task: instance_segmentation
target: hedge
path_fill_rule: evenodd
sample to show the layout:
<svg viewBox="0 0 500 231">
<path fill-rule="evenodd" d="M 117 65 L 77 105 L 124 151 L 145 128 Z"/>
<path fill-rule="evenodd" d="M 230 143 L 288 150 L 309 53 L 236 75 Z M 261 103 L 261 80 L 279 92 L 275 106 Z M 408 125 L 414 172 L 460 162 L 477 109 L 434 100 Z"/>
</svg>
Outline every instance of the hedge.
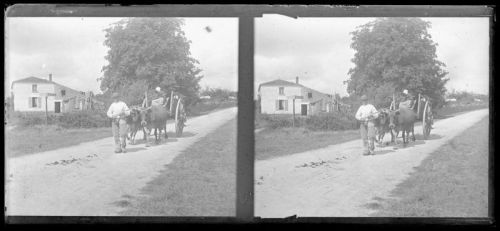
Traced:
<svg viewBox="0 0 500 231">
<path fill-rule="evenodd" d="M 103 127 L 107 127 L 111 126 L 111 122 L 104 112 L 98 111 L 74 111 L 76 112 L 71 112 L 59 114 L 49 113 L 48 120 L 48 125 L 57 125 L 64 128 L 88 128 Z M 22 127 L 28 127 L 38 125 L 44 125 L 46 120 L 45 113 L 35 112 L 14 112 L 11 118 L 11 122 L 16 125 Z"/>
<path fill-rule="evenodd" d="M 300 116 L 296 116 L 295 121 L 295 127 L 303 127 L 312 130 L 346 130 L 355 129 L 359 127 L 359 123 L 354 117 L 354 115 L 343 113 L 333 112 L 335 113 L 324 113 L 315 115 L 311 115 L 307 117 Z M 279 115 L 257 114 L 256 127 L 266 127 L 274 129 L 293 126 L 293 115 Z"/>
</svg>

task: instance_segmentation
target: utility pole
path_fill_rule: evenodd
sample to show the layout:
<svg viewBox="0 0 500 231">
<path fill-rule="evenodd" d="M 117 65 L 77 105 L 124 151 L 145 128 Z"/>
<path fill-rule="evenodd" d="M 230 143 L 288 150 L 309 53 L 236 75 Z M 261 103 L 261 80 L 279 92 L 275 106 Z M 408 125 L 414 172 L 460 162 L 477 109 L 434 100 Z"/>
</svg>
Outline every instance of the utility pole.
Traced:
<svg viewBox="0 0 500 231">
<path fill-rule="evenodd" d="M 391 110 L 395 110 L 396 108 L 396 107 L 395 92 L 394 94 L 393 92 L 393 101 L 391 107 L 392 107 Z"/>
<path fill-rule="evenodd" d="M 48 125 L 48 102 L 47 104 L 48 100 L 48 95 L 46 95 L 45 98 L 45 124 Z"/>
<path fill-rule="evenodd" d="M 294 128 L 295 126 L 295 96 L 292 101 L 293 101 L 293 121 L 292 124 Z"/>
<path fill-rule="evenodd" d="M 292 109 L 293 107 L 292 111 L 293 109 L 293 120 L 292 124 L 294 128 L 295 126 L 295 100 L 298 99 L 303 99 L 303 96 L 299 96 L 296 95 L 292 96 L 288 96 L 288 99 L 292 99 L 293 104 Z"/>
<path fill-rule="evenodd" d="M 142 107 L 145 108 L 149 105 L 147 105 L 148 100 L 147 93 L 147 89 L 145 92 L 145 97 L 142 104 Z"/>
<path fill-rule="evenodd" d="M 418 100 L 415 104 L 414 102 L 414 108 L 416 104 L 417 107 L 417 115 L 419 119 L 420 117 L 420 109 L 421 99 L 421 95 L 422 94 L 418 93 Z"/>
<path fill-rule="evenodd" d="M 174 92 L 172 89 L 170 99 L 170 106 L 169 107 L 170 113 L 172 113 L 173 101 Z"/>
</svg>

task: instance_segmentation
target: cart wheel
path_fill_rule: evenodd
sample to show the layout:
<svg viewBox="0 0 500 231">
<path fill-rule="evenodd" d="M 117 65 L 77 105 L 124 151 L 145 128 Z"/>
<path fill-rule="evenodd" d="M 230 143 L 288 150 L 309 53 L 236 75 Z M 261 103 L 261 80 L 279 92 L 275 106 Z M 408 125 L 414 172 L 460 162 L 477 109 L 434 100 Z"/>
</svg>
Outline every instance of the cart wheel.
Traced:
<svg viewBox="0 0 500 231">
<path fill-rule="evenodd" d="M 184 125 L 184 122 L 182 118 L 181 117 L 181 110 L 183 110 L 183 106 L 181 100 L 182 99 L 179 99 L 176 106 L 175 115 L 175 124 L 176 136 L 178 137 L 182 136 L 183 129 Z"/>
<path fill-rule="evenodd" d="M 429 109 L 430 111 L 429 103 L 430 102 L 426 101 L 425 106 L 423 112 L 422 120 L 423 136 L 425 140 L 427 139 L 430 134 L 430 129 L 431 131 L 430 124 L 430 116 Z"/>
</svg>

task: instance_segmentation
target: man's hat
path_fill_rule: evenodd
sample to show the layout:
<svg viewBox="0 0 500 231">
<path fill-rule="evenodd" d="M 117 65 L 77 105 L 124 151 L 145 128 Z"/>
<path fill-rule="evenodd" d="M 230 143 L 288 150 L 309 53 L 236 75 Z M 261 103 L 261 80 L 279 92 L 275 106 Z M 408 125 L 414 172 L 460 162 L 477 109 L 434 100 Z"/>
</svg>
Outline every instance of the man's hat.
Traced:
<svg viewBox="0 0 500 231">
<path fill-rule="evenodd" d="M 114 99 L 118 99 L 119 98 L 119 94 L 115 92 L 115 93 L 112 94 L 111 98 Z"/>
<path fill-rule="evenodd" d="M 368 99 L 366 95 L 362 95 L 364 96 L 361 96 L 361 100 L 363 101 L 367 101 Z"/>
</svg>

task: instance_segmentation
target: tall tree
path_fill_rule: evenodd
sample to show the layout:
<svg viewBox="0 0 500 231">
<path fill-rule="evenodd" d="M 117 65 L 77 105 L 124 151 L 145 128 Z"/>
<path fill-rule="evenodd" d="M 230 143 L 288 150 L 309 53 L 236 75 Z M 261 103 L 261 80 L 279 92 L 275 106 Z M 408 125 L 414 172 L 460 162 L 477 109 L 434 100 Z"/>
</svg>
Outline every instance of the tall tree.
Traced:
<svg viewBox="0 0 500 231">
<path fill-rule="evenodd" d="M 375 99 L 376 104 L 386 106 L 388 97 L 395 93 L 401 92 L 404 88 L 415 94 L 421 93 L 429 97 L 439 106 L 444 103 L 445 85 L 448 80 L 445 76 L 447 72 L 443 70 L 445 64 L 437 60 L 436 51 L 437 44 L 433 42 L 427 29 L 431 27 L 430 23 L 417 18 L 381 18 L 358 27 L 355 31 L 351 32 L 352 38 L 351 46 L 356 52 L 352 62 L 356 65 L 349 70 L 350 79 L 346 81 L 348 93 L 358 96 L 365 94 Z"/>
<path fill-rule="evenodd" d="M 135 96 L 141 93 L 132 91 L 140 91 L 144 94 L 144 89 L 152 89 L 159 86 L 168 92 L 173 90 L 185 96 L 187 104 L 196 100 L 200 88 L 199 82 L 202 77 L 198 74 L 202 71 L 195 66 L 199 62 L 190 56 L 190 43 L 181 28 L 184 22 L 182 19 L 172 18 L 132 18 L 122 20 L 105 29 L 106 39 L 104 44 L 110 48 L 106 57 L 108 64 L 103 69 L 103 75 L 100 79 L 101 83 L 100 87 L 102 91 L 125 92 Z"/>
</svg>

